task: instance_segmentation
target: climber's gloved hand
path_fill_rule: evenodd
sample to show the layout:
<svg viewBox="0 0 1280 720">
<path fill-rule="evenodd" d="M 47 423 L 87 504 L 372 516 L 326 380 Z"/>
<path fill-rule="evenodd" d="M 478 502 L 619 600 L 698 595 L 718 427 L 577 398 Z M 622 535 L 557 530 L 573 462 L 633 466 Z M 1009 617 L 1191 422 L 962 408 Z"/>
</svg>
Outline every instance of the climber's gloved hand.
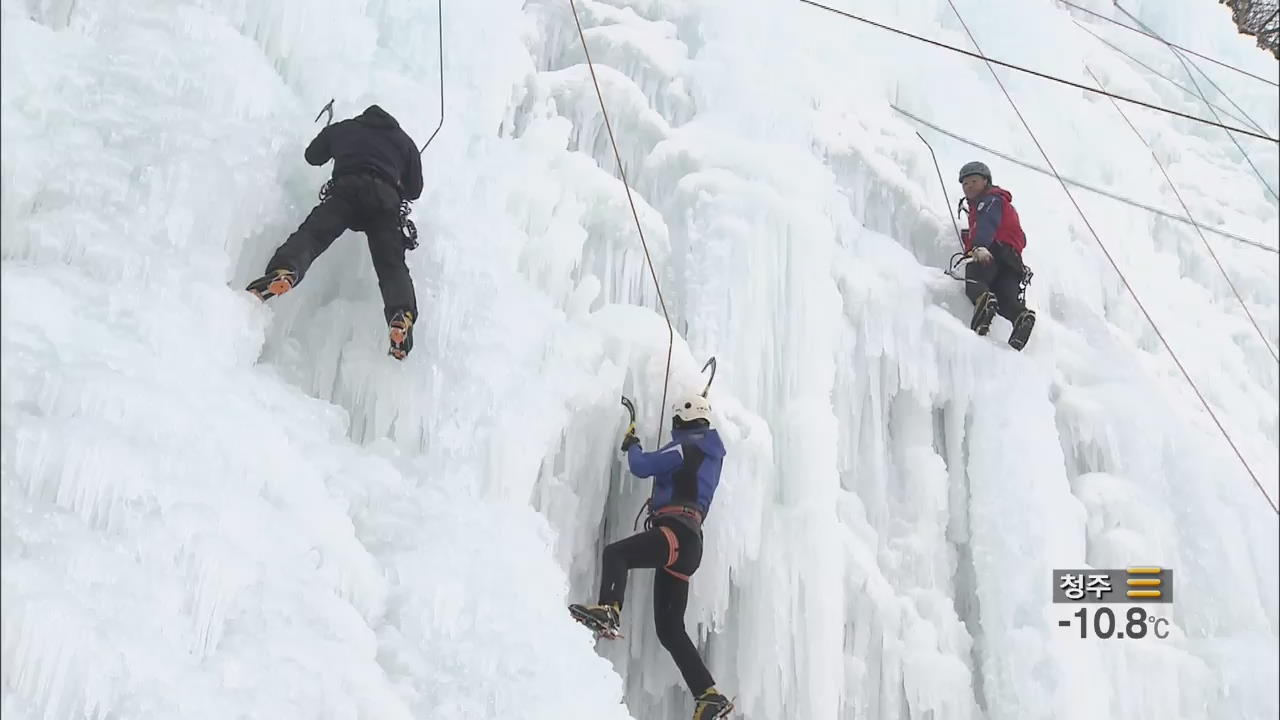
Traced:
<svg viewBox="0 0 1280 720">
<path fill-rule="evenodd" d="M 993 257 L 990 251 L 985 247 L 977 247 L 972 252 L 973 259 L 984 265 L 991 263 Z"/>
<path fill-rule="evenodd" d="M 631 446 L 641 443 L 632 430 L 626 434 L 622 440 L 620 449 L 624 452 L 627 452 Z"/>
</svg>

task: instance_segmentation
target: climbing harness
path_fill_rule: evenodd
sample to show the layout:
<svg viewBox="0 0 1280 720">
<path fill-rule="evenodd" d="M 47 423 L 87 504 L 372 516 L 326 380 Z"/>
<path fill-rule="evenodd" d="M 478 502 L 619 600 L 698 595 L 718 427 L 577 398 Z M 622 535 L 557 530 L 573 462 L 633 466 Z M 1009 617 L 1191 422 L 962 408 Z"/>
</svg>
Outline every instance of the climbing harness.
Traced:
<svg viewBox="0 0 1280 720">
<path fill-rule="evenodd" d="M 663 526 L 659 528 L 666 540 L 668 545 L 668 556 L 666 564 L 663 566 L 663 570 L 673 576 L 685 582 L 689 582 L 690 578 L 688 575 L 677 572 L 673 568 L 679 560 L 680 545 L 674 531 L 668 527 Z"/>
<path fill-rule="evenodd" d="M 403 245 L 408 252 L 418 247 L 418 232 L 416 226 L 408 216 L 411 211 L 411 204 L 408 200 L 400 199 L 398 214 L 398 227 Z M 335 180 L 331 178 L 319 189 L 318 198 L 322 203 L 328 200 L 332 195 Z"/>
</svg>

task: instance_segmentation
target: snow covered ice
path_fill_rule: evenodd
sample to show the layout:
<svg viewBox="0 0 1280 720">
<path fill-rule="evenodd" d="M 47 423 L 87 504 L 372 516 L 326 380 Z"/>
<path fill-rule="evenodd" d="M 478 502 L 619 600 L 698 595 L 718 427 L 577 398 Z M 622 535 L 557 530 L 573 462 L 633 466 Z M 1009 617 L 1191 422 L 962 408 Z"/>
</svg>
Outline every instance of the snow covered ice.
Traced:
<svg viewBox="0 0 1280 720">
<path fill-rule="evenodd" d="M 445 3 L 445 123 L 424 157 L 426 189 L 413 214 L 423 245 L 408 255 L 422 311 L 413 353 L 402 365 L 385 356 L 380 297 L 363 238 L 350 232 L 325 253 L 297 290 L 262 307 L 241 290 L 311 207 L 326 173 L 302 162 L 317 110 L 332 97 L 338 119 L 380 103 L 422 144 L 439 121 L 436 4 L 409 0 L 2 0 L 2 272 L 0 708 L 6 718 L 660 719 L 688 717 L 693 703 L 652 629 L 650 572 L 632 574 L 620 641 L 595 645 L 564 605 L 595 598 L 602 545 L 625 536 L 649 487 L 620 464 L 621 392 L 637 400 L 644 446 L 656 443 L 668 336 L 567 0 Z M 669 395 L 702 389 L 702 361 L 719 358 L 711 399 L 728 454 L 687 616 L 687 627 L 742 720 L 1165 720 L 1270 720 L 1280 715 L 1280 590 L 1276 516 L 1189 387 L 1056 181 L 913 124 L 889 104 L 1036 165 L 1043 160 L 983 64 L 800 4 L 745 0 L 575 0 L 675 334 Z M 1271 498 L 1280 497 L 1280 379 L 1275 363 L 1193 228 L 1081 189 L 1073 194 Z M 1203 102 L 1100 43 L 1074 20 L 1186 87 L 1193 83 L 1169 48 L 1046 0 L 955 0 L 986 54 L 1092 86 L 1087 66 L 1110 91 L 1209 118 Z M 1003 344 L 1010 324 L 997 318 L 987 338 L 973 336 L 963 287 L 940 273 L 957 242 L 919 129 L 934 146 L 953 202 L 956 167 L 981 158 L 1012 193 L 1027 233 L 1036 333 L 1020 355 Z M 1168 170 L 1198 223 L 1276 245 L 1278 146 L 1242 137 L 1261 181 L 1223 130 L 1121 104 Z M 1002 69 L 999 74 L 1061 174 L 1181 215 L 1150 154 L 1107 99 Z M 1176 585 L 1169 640 L 1079 640 L 1050 601 L 1052 567 L 1173 567 Z M 1169 39 L 1276 81 L 1277 65 L 1211 0 L 1128 0 L 1121 5 Z M 1275 255 L 1210 233 L 1207 238 L 1273 348 L 1280 344 L 1280 286 Z M 960 47 L 971 46 L 946 0 L 832 0 L 833 6 Z M 1275 88 L 1202 61 L 1210 100 L 1275 137 L 1280 130 Z M 1087 8 L 1123 20 L 1111 3 L 1088 0 Z"/>
</svg>

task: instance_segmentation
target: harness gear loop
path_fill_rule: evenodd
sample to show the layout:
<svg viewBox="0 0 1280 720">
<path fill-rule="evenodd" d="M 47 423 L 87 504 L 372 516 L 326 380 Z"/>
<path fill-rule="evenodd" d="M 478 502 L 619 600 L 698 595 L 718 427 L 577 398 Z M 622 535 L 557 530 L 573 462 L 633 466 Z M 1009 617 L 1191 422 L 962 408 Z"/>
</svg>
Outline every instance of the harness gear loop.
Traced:
<svg viewBox="0 0 1280 720">
<path fill-rule="evenodd" d="M 645 499 L 642 503 L 638 512 L 637 513 L 633 522 L 633 531 L 636 531 L 639 526 L 641 515 L 646 513 L 646 512 L 650 507 L 650 499 Z M 653 526 L 652 523 L 652 515 L 651 513 L 645 516 L 644 525 L 645 531 L 651 530 Z"/>
<path fill-rule="evenodd" d="M 406 251 L 411 251 L 417 248 L 419 244 L 417 241 L 418 233 L 416 226 L 408 216 L 411 210 L 411 205 L 409 201 L 401 199 L 399 213 L 399 228 L 402 235 L 402 240 L 405 247 Z"/>
</svg>

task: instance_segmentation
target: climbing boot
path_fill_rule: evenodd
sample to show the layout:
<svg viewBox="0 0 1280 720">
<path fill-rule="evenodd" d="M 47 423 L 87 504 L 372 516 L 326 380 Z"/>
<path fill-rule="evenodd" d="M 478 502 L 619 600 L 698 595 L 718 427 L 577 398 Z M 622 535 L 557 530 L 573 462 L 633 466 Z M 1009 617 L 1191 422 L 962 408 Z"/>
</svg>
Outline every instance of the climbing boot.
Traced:
<svg viewBox="0 0 1280 720">
<path fill-rule="evenodd" d="M 399 360 L 403 360 L 411 350 L 413 345 L 412 333 L 414 320 L 413 312 L 407 310 L 397 312 L 390 321 L 388 326 L 390 343 L 389 354 Z"/>
<path fill-rule="evenodd" d="M 727 717 L 734 707 L 732 702 L 712 687 L 696 698 L 693 720 L 715 720 Z"/>
<path fill-rule="evenodd" d="M 571 615 L 575 620 L 593 630 L 597 638 L 604 637 L 611 639 L 622 637 L 620 631 L 620 615 L 619 610 L 614 604 L 586 606 L 572 603 L 569 607 Z"/>
<path fill-rule="evenodd" d="M 992 320 L 998 312 L 998 300 L 992 291 L 985 291 L 976 299 L 970 328 L 980 336 L 984 336 L 988 333 Z"/>
<path fill-rule="evenodd" d="M 271 271 L 250 283 L 245 289 L 254 295 L 264 302 L 273 297 L 285 294 L 297 284 L 297 274 L 287 269 L 277 269 Z"/>
<path fill-rule="evenodd" d="M 1016 317 L 1013 329 L 1008 340 L 1010 346 L 1019 351 L 1025 346 L 1032 332 L 1036 320 L 1036 316 L 1033 310 L 1027 309 L 1022 312 Z"/>
</svg>

